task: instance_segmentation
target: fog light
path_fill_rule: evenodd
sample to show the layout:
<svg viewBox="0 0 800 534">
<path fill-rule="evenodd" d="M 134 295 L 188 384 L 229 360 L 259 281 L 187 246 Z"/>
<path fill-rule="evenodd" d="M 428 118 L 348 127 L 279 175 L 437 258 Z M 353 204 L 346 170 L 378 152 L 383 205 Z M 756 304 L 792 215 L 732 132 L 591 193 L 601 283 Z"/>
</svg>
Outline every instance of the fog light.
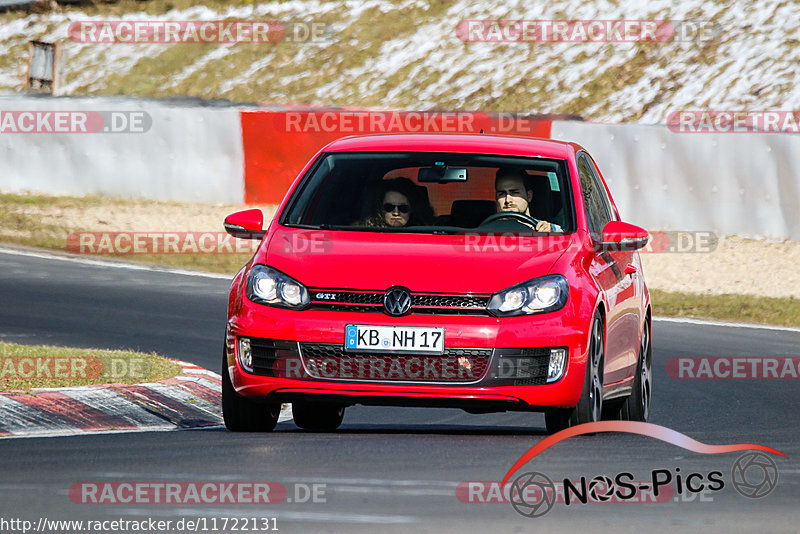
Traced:
<svg viewBox="0 0 800 534">
<path fill-rule="evenodd" d="M 559 348 L 550 350 L 550 359 L 548 369 L 548 373 L 547 382 L 553 382 L 560 379 L 564 372 L 567 359 L 567 349 Z"/>
<path fill-rule="evenodd" d="M 250 342 L 249 338 L 240 337 L 239 339 L 238 354 L 239 362 L 243 369 L 249 372 L 252 372 L 252 355 Z"/>
</svg>

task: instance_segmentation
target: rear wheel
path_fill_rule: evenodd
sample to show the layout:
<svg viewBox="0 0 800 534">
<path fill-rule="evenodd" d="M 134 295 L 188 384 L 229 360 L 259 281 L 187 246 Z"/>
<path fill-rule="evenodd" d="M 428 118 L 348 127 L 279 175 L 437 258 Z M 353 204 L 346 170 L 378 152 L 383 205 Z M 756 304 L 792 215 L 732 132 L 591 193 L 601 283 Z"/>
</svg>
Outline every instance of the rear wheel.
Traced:
<svg viewBox="0 0 800 534">
<path fill-rule="evenodd" d="M 579 424 L 598 421 L 601 419 L 603 403 L 604 326 L 600 316 L 596 315 L 593 321 L 583 391 L 577 406 L 571 409 L 552 409 L 545 412 L 546 429 L 550 433 L 554 433 Z"/>
<path fill-rule="evenodd" d="M 295 424 L 302 429 L 316 431 L 332 431 L 338 428 L 342 424 L 345 408 L 344 406 L 333 404 L 306 402 L 294 402 L 292 405 L 292 413 Z"/>
<path fill-rule="evenodd" d="M 221 373 L 222 407 L 224 423 L 228 430 L 239 432 L 267 432 L 273 430 L 277 423 L 281 407 L 279 403 L 265 403 L 239 396 L 234 389 L 231 382 L 225 353 L 223 350 L 223 357 Z"/>
<path fill-rule="evenodd" d="M 652 351 L 650 338 L 651 326 L 649 320 L 645 322 L 642 334 L 642 339 L 632 393 L 623 402 L 620 415 L 623 420 L 646 422 L 649 418 L 652 387 L 652 371 L 651 367 Z"/>
</svg>

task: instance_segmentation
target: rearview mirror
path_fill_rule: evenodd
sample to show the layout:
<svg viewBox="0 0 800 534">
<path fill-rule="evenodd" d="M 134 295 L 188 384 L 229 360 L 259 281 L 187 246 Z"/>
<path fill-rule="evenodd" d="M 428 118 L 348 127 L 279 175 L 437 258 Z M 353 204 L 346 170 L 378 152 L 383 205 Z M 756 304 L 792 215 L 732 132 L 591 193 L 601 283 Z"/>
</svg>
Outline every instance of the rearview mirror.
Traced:
<svg viewBox="0 0 800 534">
<path fill-rule="evenodd" d="M 266 232 L 263 229 L 263 212 L 259 209 L 251 209 L 237 212 L 226 217 L 224 221 L 224 226 L 227 233 L 237 238 L 246 239 L 262 239 Z"/>
<path fill-rule="evenodd" d="M 643 228 L 627 223 L 619 221 L 610 221 L 604 226 L 600 249 L 607 251 L 630 251 L 637 250 L 645 246 L 649 239 L 648 232 Z"/>
<path fill-rule="evenodd" d="M 446 182 L 463 182 L 467 181 L 467 168 L 461 168 L 441 166 L 436 166 L 434 167 L 424 167 L 419 169 L 418 176 L 418 180 L 420 183 L 427 182 L 437 182 L 441 183 Z"/>
</svg>

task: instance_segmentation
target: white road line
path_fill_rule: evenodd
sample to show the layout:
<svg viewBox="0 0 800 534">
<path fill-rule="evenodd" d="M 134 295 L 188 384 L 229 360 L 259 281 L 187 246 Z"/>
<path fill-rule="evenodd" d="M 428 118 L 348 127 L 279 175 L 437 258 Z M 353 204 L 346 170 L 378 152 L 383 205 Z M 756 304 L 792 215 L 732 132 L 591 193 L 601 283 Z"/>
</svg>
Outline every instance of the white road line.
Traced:
<svg viewBox="0 0 800 534">
<path fill-rule="evenodd" d="M 183 374 L 193 374 L 204 375 L 212 377 L 218 379 L 216 380 L 221 380 L 221 376 L 218 374 L 209 370 L 200 367 L 196 368 L 188 367 L 184 367 Z M 182 365 L 182 362 L 175 362 Z"/>
<path fill-rule="evenodd" d="M 1 436 L 0 440 L 12 439 L 35 438 L 47 437 L 48 438 L 69 437 L 89 435 L 108 434 L 133 433 L 150 432 L 162 432 L 179 430 L 177 426 L 171 425 L 168 427 L 114 430 L 99 430 L 85 431 L 76 429 L 74 430 L 50 431 L 37 430 L 29 433 L 9 436 Z M 214 427 L 201 427 L 204 429 L 212 428 Z M 182 430 L 194 430 L 192 429 L 179 429 Z"/>
<path fill-rule="evenodd" d="M 744 323 L 719 321 L 698 319 L 675 317 L 662 317 L 654 316 L 653 319 L 655 321 L 697 325 L 702 326 L 714 326 L 738 328 L 760 329 L 765 330 L 782 331 L 795 332 L 800 333 L 800 328 L 774 325 L 767 325 L 751 323 Z"/>
<path fill-rule="evenodd" d="M 460 482 L 446 481 L 423 480 L 382 479 L 370 478 L 334 477 L 291 477 L 282 480 L 292 483 L 317 483 L 322 482 L 333 485 L 376 486 L 380 487 L 393 486 L 409 487 L 412 486 L 425 486 L 445 488 L 456 488 Z"/>
<path fill-rule="evenodd" d="M 414 488 L 383 488 L 371 486 L 345 486 L 343 485 L 329 488 L 329 493 L 346 493 L 355 494 L 386 495 L 409 496 L 416 497 L 443 496 L 448 497 L 454 495 L 454 489 Z"/>
<path fill-rule="evenodd" d="M 158 267 L 141 264 L 141 265 L 130 262 L 115 262 L 83 258 L 78 258 L 47 253 L 18 250 L 0 247 L 0 253 L 5 254 L 69 262 L 100 267 L 123 269 L 192 276 L 218 279 L 231 280 L 232 276 L 222 274 Z"/>
<path fill-rule="evenodd" d="M 221 393 L 221 385 L 215 382 L 201 377 L 197 377 L 177 376 L 175 379 L 188 382 L 193 382 L 217 393 Z"/>
<path fill-rule="evenodd" d="M 405 515 L 366 514 L 331 512 L 293 511 L 270 509 L 268 515 L 283 520 L 315 522 L 353 523 L 360 524 L 407 524 L 420 521 L 417 517 Z M 167 510 L 161 510 L 153 508 L 128 508 L 109 509 L 110 514 L 119 516 L 174 517 L 180 516 L 189 517 L 239 517 L 243 518 L 256 517 L 263 517 L 265 513 L 256 511 L 248 513 L 229 508 L 222 509 L 218 507 L 200 508 L 171 508 Z"/>
</svg>

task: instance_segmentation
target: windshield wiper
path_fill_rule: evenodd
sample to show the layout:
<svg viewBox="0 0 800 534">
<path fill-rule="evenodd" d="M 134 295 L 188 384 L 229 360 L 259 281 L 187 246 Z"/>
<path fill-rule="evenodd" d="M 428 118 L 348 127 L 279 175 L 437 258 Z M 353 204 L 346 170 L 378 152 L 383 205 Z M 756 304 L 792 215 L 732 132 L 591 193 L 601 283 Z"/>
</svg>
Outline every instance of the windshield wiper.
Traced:
<svg viewBox="0 0 800 534">
<path fill-rule="evenodd" d="M 284 226 L 292 228 L 306 229 L 319 230 L 331 230 L 336 228 L 332 225 L 326 224 L 315 225 L 303 224 L 288 224 Z"/>
</svg>

